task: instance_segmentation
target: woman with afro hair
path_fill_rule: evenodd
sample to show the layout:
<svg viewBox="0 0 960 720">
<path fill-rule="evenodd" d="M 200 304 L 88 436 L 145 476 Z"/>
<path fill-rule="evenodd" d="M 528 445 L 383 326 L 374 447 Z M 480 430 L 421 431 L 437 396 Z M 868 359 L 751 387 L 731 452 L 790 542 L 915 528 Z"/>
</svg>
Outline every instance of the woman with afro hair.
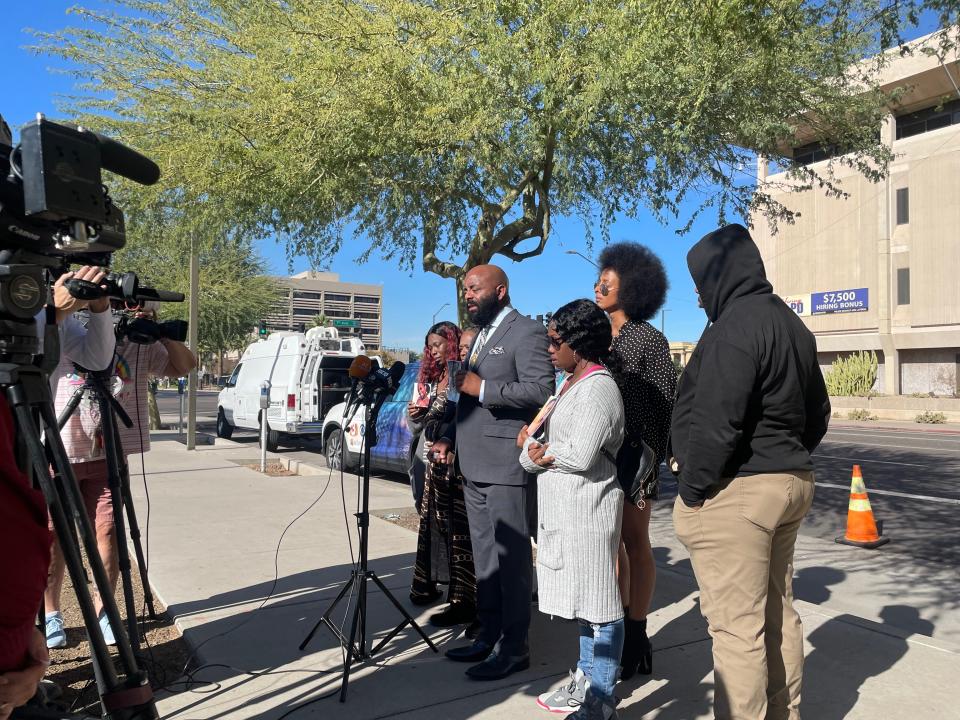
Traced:
<svg viewBox="0 0 960 720">
<path fill-rule="evenodd" d="M 615 378 L 620 389 L 625 409 L 625 438 L 617 459 L 620 483 L 628 488 L 638 466 L 643 441 L 654 450 L 659 464 L 666 456 L 677 376 L 670 354 L 668 339 L 648 322 L 664 303 L 668 286 L 667 276 L 662 262 L 650 249 L 640 244 L 625 242 L 607 246 L 599 256 L 600 274 L 594 288 L 596 302 L 610 317 L 613 337 L 610 353 L 610 366 L 615 369 Z M 647 617 L 655 585 L 655 566 L 649 534 L 651 507 L 660 492 L 657 475 L 643 489 L 640 504 L 624 503 L 619 575 L 622 598 L 626 607 L 625 638 L 622 660 L 622 679 L 628 679 L 636 673 L 652 674 L 652 646 L 646 632 Z"/>
<path fill-rule="evenodd" d="M 456 404 L 447 400 L 449 381 L 446 362 L 459 359 L 461 331 L 454 323 L 443 321 L 432 326 L 426 335 L 425 346 L 418 376 L 418 390 L 425 390 L 422 405 L 415 401 L 407 405 L 411 424 L 423 429 L 417 450 L 425 464 L 424 488 L 418 507 L 420 518 L 416 559 L 410 597 L 415 604 L 426 605 L 438 600 L 441 594 L 436 584 L 445 582 L 448 586 L 446 609 L 431 616 L 430 621 L 435 626 L 448 627 L 473 621 L 475 614 L 475 575 L 469 529 L 463 493 L 463 479 L 454 465 L 439 461 L 431 454 L 431 447 L 436 440 L 444 436 L 455 415 Z"/>
</svg>

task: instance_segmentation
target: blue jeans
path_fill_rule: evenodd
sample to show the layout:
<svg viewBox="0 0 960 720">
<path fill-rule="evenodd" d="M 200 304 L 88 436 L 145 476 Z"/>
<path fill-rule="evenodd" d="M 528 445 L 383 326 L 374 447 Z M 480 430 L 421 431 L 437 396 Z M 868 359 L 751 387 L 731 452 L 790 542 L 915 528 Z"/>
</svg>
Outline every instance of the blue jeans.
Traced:
<svg viewBox="0 0 960 720">
<path fill-rule="evenodd" d="M 620 661 L 624 642 L 624 619 L 601 624 L 593 624 L 581 619 L 579 623 L 580 635 L 580 659 L 577 667 L 591 680 L 588 692 L 607 704 L 614 705 L 614 689 L 618 678 Z"/>
</svg>

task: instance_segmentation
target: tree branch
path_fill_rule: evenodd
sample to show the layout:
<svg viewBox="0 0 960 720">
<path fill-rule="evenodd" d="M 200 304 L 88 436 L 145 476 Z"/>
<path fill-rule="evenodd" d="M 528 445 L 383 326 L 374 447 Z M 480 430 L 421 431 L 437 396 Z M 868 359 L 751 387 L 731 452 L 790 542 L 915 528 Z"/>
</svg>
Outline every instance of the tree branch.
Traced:
<svg viewBox="0 0 960 720">
<path fill-rule="evenodd" d="M 436 205 L 432 203 L 429 210 L 429 214 L 423 217 L 423 268 L 425 272 L 433 273 L 446 278 L 457 278 L 463 275 L 464 270 L 457 264 L 440 260 L 436 254 L 436 249 L 439 233 L 438 211 Z"/>
</svg>

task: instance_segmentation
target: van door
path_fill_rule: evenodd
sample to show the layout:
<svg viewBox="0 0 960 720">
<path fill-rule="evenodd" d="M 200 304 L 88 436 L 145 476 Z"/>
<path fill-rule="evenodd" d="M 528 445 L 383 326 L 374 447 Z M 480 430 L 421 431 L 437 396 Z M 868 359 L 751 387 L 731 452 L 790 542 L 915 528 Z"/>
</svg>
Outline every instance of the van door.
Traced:
<svg viewBox="0 0 960 720">
<path fill-rule="evenodd" d="M 237 379 L 243 365 L 241 361 L 236 367 L 225 384 L 218 399 L 220 405 L 223 409 L 225 417 L 229 423 L 235 424 L 237 395 L 236 390 Z"/>
<path fill-rule="evenodd" d="M 304 358 L 300 375 L 298 379 L 298 391 L 300 395 L 301 417 L 302 422 L 317 422 L 323 419 L 323 415 L 319 413 L 319 390 L 317 380 L 317 366 L 320 356 L 315 352 L 311 352 Z"/>
</svg>

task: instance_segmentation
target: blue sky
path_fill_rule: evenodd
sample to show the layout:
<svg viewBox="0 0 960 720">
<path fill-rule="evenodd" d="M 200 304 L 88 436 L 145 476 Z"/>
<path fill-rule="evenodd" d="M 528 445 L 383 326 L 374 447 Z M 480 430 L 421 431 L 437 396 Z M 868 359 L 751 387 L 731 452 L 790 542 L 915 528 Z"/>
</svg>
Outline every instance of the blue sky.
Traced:
<svg viewBox="0 0 960 720">
<path fill-rule="evenodd" d="M 76 23 L 75 16 L 67 17 L 66 10 L 77 3 L 72 0 L 44 0 L 32 3 L 5 3 L 0 30 L 0 77 L 4 91 L 0 111 L 14 131 L 40 111 L 57 118 L 57 97 L 72 93 L 73 78 L 54 70 L 62 66 L 57 59 L 33 54 L 23 48 L 33 41 L 25 29 L 54 30 Z M 422 345 L 423 334 L 438 310 L 437 319 L 456 320 L 454 282 L 417 270 L 412 273 L 399 270 L 395 264 L 374 259 L 362 264 L 355 261 L 366 247 L 361 241 L 348 241 L 329 267 L 346 281 L 383 284 L 384 345 L 413 348 Z M 596 270 L 580 257 L 565 252 L 572 249 L 593 257 L 601 248 L 596 243 L 592 251 L 587 248 L 583 224 L 578 219 L 556 219 L 548 246 L 542 255 L 518 264 L 498 256 L 497 261 L 510 276 L 513 304 L 523 313 L 534 315 L 550 311 L 577 297 L 591 297 Z M 686 268 L 685 255 L 691 244 L 716 226 L 716 215 L 706 211 L 685 236 L 675 234 L 703 199 L 692 196 L 682 207 L 680 218 L 665 227 L 649 216 L 619 220 L 612 228 L 611 239 L 643 242 L 660 255 L 667 268 L 671 286 L 665 306 L 665 332 L 670 340 L 697 340 L 706 320 L 696 303 L 693 285 Z M 258 246 L 275 274 L 286 274 L 287 265 L 284 248 L 269 239 Z M 294 272 L 308 269 L 308 263 L 302 259 L 295 261 Z M 90 0 L 83 5 L 95 8 L 105 3 Z M 660 316 L 651 321 L 660 326 Z"/>
</svg>

